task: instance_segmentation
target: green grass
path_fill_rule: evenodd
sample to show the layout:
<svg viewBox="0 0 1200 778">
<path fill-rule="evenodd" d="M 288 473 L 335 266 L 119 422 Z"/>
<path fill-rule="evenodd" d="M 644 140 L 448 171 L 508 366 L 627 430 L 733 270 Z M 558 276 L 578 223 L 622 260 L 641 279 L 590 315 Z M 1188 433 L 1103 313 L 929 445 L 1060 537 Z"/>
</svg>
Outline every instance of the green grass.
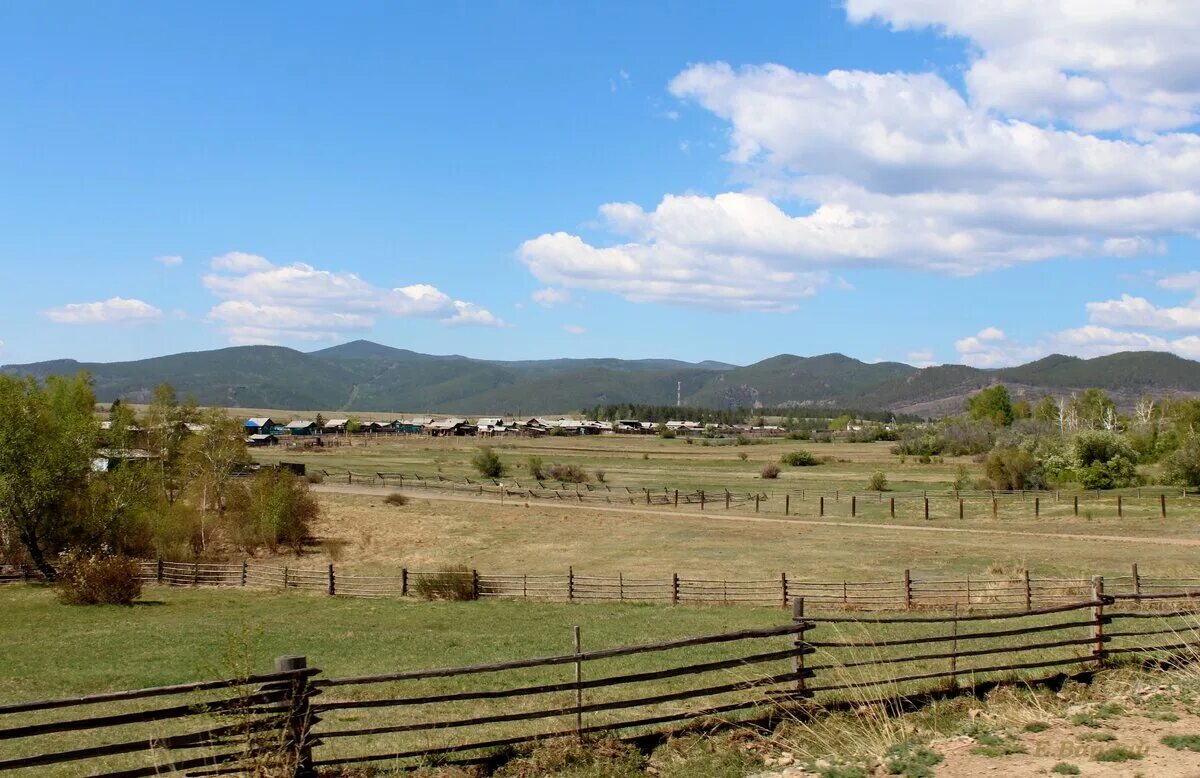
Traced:
<svg viewBox="0 0 1200 778">
<path fill-rule="evenodd" d="M 1200 752 L 1200 735 L 1167 735 L 1162 738 L 1161 742 L 1171 748 L 1178 750 L 1186 750 Z"/>
<path fill-rule="evenodd" d="M 1079 767 L 1073 764 L 1065 762 L 1059 762 L 1050 768 L 1050 773 L 1058 775 L 1078 775 L 1082 772 Z"/>
<path fill-rule="evenodd" d="M 1115 763 L 1138 760 L 1143 758 L 1144 754 L 1122 746 L 1118 746 L 1098 752 L 1094 757 L 1094 761 L 1103 762 Z"/>
</svg>

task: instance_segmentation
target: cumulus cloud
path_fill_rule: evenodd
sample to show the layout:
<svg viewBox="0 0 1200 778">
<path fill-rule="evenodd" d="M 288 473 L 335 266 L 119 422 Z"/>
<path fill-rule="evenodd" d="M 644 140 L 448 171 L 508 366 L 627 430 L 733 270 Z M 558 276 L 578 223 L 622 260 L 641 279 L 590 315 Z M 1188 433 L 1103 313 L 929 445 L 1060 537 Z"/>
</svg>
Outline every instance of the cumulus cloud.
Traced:
<svg viewBox="0 0 1200 778">
<path fill-rule="evenodd" d="M 166 267 L 175 267 L 181 265 L 183 262 L 183 258 L 178 255 L 162 255 L 154 257 L 154 261 Z"/>
<path fill-rule="evenodd" d="M 985 337 L 983 332 L 957 340 L 955 346 L 961 363 L 983 368 L 992 368 L 1016 365 L 1056 353 L 1066 354 L 1089 358 L 1125 351 L 1163 351 L 1194 359 L 1200 358 L 1200 337 L 1188 336 L 1171 339 L 1143 332 L 1117 330 L 1107 327 L 1091 324 L 1050 333 L 1031 343 L 1024 343 L 1010 338 L 1002 333 L 1000 337 Z"/>
<path fill-rule="evenodd" d="M 571 295 L 569 291 L 552 287 L 548 287 L 536 290 L 531 294 L 531 298 L 542 307 L 550 308 L 571 301 Z"/>
<path fill-rule="evenodd" d="M 737 67 L 721 62 L 690 65 L 669 82 L 669 93 L 710 113 L 727 127 L 734 175 L 750 183 L 741 191 L 712 194 L 666 194 L 653 209 L 629 202 L 599 205 L 604 237 L 592 241 L 564 231 L 544 234 L 522 243 L 517 255 L 543 284 L 608 291 L 632 300 L 698 304 L 737 309 L 788 310 L 829 283 L 842 268 L 895 268 L 966 276 L 1066 256 L 1136 257 L 1163 253 L 1168 236 L 1200 236 L 1200 135 L 1190 131 L 1200 99 L 1200 50 L 1191 45 L 1200 17 L 1166 1 L 1143 4 L 1063 4 L 1013 0 L 1000 15 L 988 4 L 930 0 L 864 0 L 847 4 L 850 21 L 880 20 L 897 28 L 935 27 L 970 40 L 973 52 L 964 94 L 936 73 L 845 71 L 807 73 L 772 64 Z"/>
<path fill-rule="evenodd" d="M 162 310 L 141 300 L 115 297 L 103 301 L 69 304 L 43 311 L 43 315 L 55 322 L 66 324 L 144 324 L 160 320 L 163 315 Z"/>
<path fill-rule="evenodd" d="M 935 358 L 933 349 L 921 349 L 908 352 L 906 359 L 908 363 L 916 367 L 921 368 L 934 366 L 940 364 Z"/>
<path fill-rule="evenodd" d="M 377 287 L 353 273 L 327 271 L 304 263 L 277 265 L 260 256 L 239 252 L 234 252 L 213 258 L 211 266 L 215 272 L 203 276 L 204 286 L 222 301 L 209 311 L 207 319 L 221 325 L 233 344 L 276 343 L 294 340 L 335 340 L 349 333 L 370 330 L 380 317 L 411 317 L 436 318 L 448 325 L 504 326 L 504 322 L 485 309 L 473 303 L 454 299 L 433 285 L 417 284 L 389 289 Z"/>
</svg>

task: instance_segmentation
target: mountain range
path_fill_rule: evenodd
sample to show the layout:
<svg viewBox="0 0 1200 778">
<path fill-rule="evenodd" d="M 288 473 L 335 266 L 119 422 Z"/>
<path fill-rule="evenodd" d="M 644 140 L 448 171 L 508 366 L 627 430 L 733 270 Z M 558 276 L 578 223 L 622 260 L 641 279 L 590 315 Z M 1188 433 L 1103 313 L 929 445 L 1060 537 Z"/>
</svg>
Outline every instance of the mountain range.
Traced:
<svg viewBox="0 0 1200 778">
<path fill-rule="evenodd" d="M 1144 393 L 1200 394 L 1200 363 L 1162 352 L 1125 352 L 1091 359 L 1054 355 L 1016 367 L 987 370 L 957 364 L 920 368 L 897 362 L 866 363 L 837 353 L 808 357 L 782 354 L 743 367 L 714 361 L 694 363 L 668 359 L 631 360 L 600 358 L 505 361 L 431 355 L 359 340 L 312 352 L 274 346 L 245 346 L 169 355 L 128 362 L 89 363 L 66 359 L 0 367 L 2 373 L 40 377 L 88 370 L 93 376 L 98 401 L 148 402 L 154 385 L 167 381 L 182 395 L 194 395 L 200 404 L 232 407 L 363 412 L 438 412 L 472 414 L 523 414 L 568 412 L 610 403 L 674 405 L 678 394 L 684 405 L 708 407 L 830 407 L 896 411 L 934 417 L 960 411 L 967 396 L 997 381 L 1007 384 L 1015 395 L 1030 398 L 1100 387 L 1125 406 Z"/>
</svg>

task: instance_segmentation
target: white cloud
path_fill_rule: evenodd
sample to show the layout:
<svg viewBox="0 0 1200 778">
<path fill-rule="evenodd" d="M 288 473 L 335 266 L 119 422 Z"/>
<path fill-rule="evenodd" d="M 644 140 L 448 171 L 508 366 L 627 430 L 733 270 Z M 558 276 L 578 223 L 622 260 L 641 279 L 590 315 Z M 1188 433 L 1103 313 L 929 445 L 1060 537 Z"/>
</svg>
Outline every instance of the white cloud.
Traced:
<svg viewBox="0 0 1200 778">
<path fill-rule="evenodd" d="M 114 297 L 107 300 L 94 302 L 69 304 L 43 311 L 43 315 L 55 322 L 67 324 L 142 324 L 157 321 L 163 317 L 162 310 L 141 300 Z"/>
<path fill-rule="evenodd" d="M 978 50 L 964 77 L 976 102 L 984 107 L 1038 121 L 1066 121 L 1085 130 L 1159 130 L 1183 127 L 1197 122 L 1200 101 L 1200 51 L 1194 44 L 1200 32 L 1200 17 L 1192 0 L 1092 1 L 1046 2 L 1042 0 L 1006 0 L 1002 5 L 954 0 L 846 0 L 846 10 L 851 21 L 882 20 L 899 29 L 933 27 L 970 40 Z"/>
<path fill-rule="evenodd" d="M 223 271 L 204 275 L 204 287 L 223 301 L 210 310 L 207 318 L 221 325 L 233 343 L 277 343 L 292 340 L 336 340 L 348 333 L 370 330 L 379 317 L 412 317 L 435 318 L 452 325 L 504 326 L 504 322 L 474 303 L 456 300 L 432 285 L 417 284 L 389 289 L 374 286 L 353 273 L 327 271 L 302 263 L 276 265 L 259 256 L 235 252 L 212 259 L 212 268 Z"/>
<path fill-rule="evenodd" d="M 587 329 L 581 325 L 571 324 L 565 324 L 560 328 L 568 334 L 576 336 L 582 335 L 586 333 Z"/>
<path fill-rule="evenodd" d="M 965 95 L 936 73 L 799 72 L 776 64 L 736 68 L 721 62 L 688 66 L 669 83 L 672 95 L 705 109 L 728 126 L 734 176 L 749 183 L 742 192 L 664 196 L 653 209 L 630 203 L 607 203 L 599 208 L 608 237 L 592 241 L 562 231 L 544 234 L 522 243 L 518 255 L 542 283 L 612 292 L 633 300 L 698 304 L 737 309 L 788 310 L 829 283 L 830 274 L 844 268 L 898 268 L 965 276 L 1065 256 L 1132 257 L 1164 253 L 1168 236 L 1200 237 L 1200 135 L 1189 131 L 1200 101 L 1200 49 L 1192 44 L 1200 17 L 1166 1 L 1143 4 L 1008 2 L 1000 13 L 991 4 L 930 0 L 850 0 L 847 10 L 852 22 L 879 18 L 898 28 L 933 26 L 970 39 L 972 50 Z"/>
<path fill-rule="evenodd" d="M 212 258 L 210 265 L 213 270 L 237 273 L 244 273 L 267 270 L 273 267 L 272 263 L 262 256 L 237 251 L 218 256 Z"/>
<path fill-rule="evenodd" d="M 571 295 L 569 291 L 552 287 L 535 290 L 530 296 L 533 300 L 543 307 L 549 308 L 571 301 Z"/>
<path fill-rule="evenodd" d="M 921 350 L 910 351 L 906 356 L 906 362 L 916 367 L 921 368 L 934 366 L 941 363 L 936 360 L 933 349 L 919 349 Z"/>
<path fill-rule="evenodd" d="M 154 261 L 166 267 L 175 267 L 181 265 L 183 262 L 183 258 L 178 255 L 162 255 L 154 257 Z"/>
<path fill-rule="evenodd" d="M 1192 359 L 1200 358 L 1200 337 L 1193 336 L 1171 339 L 1143 332 L 1121 331 L 1098 325 L 1087 325 L 1050 333 L 1032 343 L 1021 343 L 1005 336 L 1001 338 L 984 338 L 982 333 L 957 340 L 955 346 L 961 362 L 975 367 L 990 368 L 1010 366 L 1038 359 L 1053 353 L 1059 353 L 1089 358 L 1125 351 L 1159 351 L 1170 352 Z"/>
</svg>

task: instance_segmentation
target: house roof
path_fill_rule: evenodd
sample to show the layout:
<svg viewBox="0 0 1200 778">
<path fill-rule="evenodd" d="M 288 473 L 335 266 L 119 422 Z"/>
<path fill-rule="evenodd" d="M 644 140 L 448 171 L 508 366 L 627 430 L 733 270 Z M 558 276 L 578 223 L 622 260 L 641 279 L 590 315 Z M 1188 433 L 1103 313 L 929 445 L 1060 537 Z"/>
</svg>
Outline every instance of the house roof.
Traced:
<svg viewBox="0 0 1200 778">
<path fill-rule="evenodd" d="M 340 418 L 338 419 L 331 419 L 326 421 L 324 425 L 325 428 L 344 426 L 348 423 L 349 420 L 345 418 Z"/>
<path fill-rule="evenodd" d="M 255 417 L 247 420 L 244 425 L 245 426 L 261 427 L 276 423 L 271 418 L 267 417 Z"/>
<path fill-rule="evenodd" d="M 289 422 L 286 426 L 287 428 L 292 429 L 300 428 L 300 429 L 315 425 L 315 421 L 300 419 L 296 419 Z"/>
<path fill-rule="evenodd" d="M 468 423 L 465 419 L 457 418 L 448 418 L 434 422 L 428 426 L 438 429 L 451 429 L 457 426 Z"/>
</svg>

